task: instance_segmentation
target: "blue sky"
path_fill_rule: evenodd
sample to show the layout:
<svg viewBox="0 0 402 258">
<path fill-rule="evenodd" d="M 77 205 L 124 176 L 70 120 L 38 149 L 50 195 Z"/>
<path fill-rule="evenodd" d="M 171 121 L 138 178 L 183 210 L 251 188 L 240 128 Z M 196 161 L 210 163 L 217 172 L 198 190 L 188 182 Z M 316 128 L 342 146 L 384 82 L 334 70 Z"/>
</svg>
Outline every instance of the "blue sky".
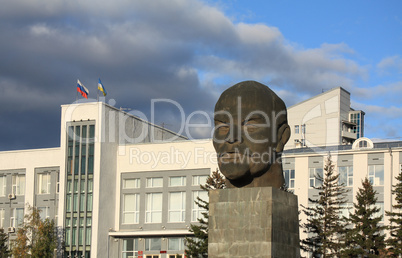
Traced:
<svg viewBox="0 0 402 258">
<path fill-rule="evenodd" d="M 402 76 L 402 1 L 396 1 L 251 1 L 235 0 L 225 6 L 226 12 L 242 22 L 253 23 L 261 23 L 278 28 L 289 43 L 294 44 L 299 48 L 304 49 L 320 48 L 324 44 L 344 44 L 348 49 L 342 56 L 360 65 L 365 71 L 365 75 L 353 79 L 353 84 L 349 86 L 341 85 L 349 90 L 352 94 L 352 104 L 354 108 L 366 110 L 367 114 L 366 136 L 372 138 L 401 140 L 402 134 L 399 130 L 402 118 L 401 108 Z M 388 130 L 380 129 L 384 125 L 390 126 Z M 381 112 L 387 113 L 382 116 Z"/>
<path fill-rule="evenodd" d="M 291 1 L 231 0 L 224 1 L 166 0 L 143 1 L 137 0 L 96 1 L 92 0 L 78 2 L 62 0 L 49 1 L 31 0 L 12 1 L 0 0 L 0 134 L 0 150 L 52 147 L 59 146 L 60 118 L 60 105 L 72 103 L 76 100 L 76 82 L 79 78 L 90 90 L 90 98 L 96 98 L 96 84 L 99 76 L 108 91 L 107 100 L 114 99 L 117 107 L 126 107 L 140 111 L 149 116 L 151 99 L 168 98 L 178 102 L 188 115 L 196 110 L 212 114 L 214 105 L 221 92 L 232 85 L 243 80 L 253 79 L 270 86 L 290 106 L 331 88 L 341 86 L 351 93 L 352 107 L 366 111 L 366 136 L 373 139 L 402 140 L 402 107 L 401 103 L 402 83 L 402 2 L 394 0 L 381 1 Z M 176 130 L 179 116 L 174 107 L 159 105 L 155 122 L 167 124 L 169 129 Z M 193 136 L 200 138 L 209 137 L 209 130 L 195 130 Z M 202 122 L 204 118 L 194 116 L 192 122 Z"/>
</svg>

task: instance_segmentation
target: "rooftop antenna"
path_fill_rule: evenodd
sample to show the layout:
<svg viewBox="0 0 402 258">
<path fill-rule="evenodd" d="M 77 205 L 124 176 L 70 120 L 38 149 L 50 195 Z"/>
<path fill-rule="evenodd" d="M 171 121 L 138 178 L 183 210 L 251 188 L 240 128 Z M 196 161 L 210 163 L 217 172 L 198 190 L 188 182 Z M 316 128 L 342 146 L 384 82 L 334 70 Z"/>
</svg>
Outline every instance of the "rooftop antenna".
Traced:
<svg viewBox="0 0 402 258">
<path fill-rule="evenodd" d="M 164 131 L 165 127 L 165 125 L 170 125 L 172 124 L 167 124 L 163 122 L 162 121 L 161 125 L 163 129 L 162 134 L 161 138 L 162 136 L 162 140 L 163 142 L 163 137 L 165 129 Z"/>
</svg>

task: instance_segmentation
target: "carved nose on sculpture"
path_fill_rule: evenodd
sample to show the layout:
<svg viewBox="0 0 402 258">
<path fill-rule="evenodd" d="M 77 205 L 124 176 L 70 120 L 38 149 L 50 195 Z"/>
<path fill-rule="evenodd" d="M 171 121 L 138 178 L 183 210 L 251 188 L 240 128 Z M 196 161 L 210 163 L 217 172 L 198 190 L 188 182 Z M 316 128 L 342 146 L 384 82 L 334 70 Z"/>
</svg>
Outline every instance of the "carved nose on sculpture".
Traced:
<svg viewBox="0 0 402 258">
<path fill-rule="evenodd" d="M 232 130 L 229 132 L 226 141 L 229 143 L 233 144 L 239 142 L 240 144 L 241 140 L 241 133 L 238 126 L 233 126 Z"/>
</svg>

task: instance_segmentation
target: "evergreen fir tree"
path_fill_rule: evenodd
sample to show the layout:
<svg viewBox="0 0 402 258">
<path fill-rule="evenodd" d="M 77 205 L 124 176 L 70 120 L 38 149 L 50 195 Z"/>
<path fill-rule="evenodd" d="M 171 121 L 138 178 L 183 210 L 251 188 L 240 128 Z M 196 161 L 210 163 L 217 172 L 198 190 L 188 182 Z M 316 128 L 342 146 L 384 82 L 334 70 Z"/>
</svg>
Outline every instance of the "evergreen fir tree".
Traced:
<svg viewBox="0 0 402 258">
<path fill-rule="evenodd" d="M 386 212 L 386 215 L 389 216 L 390 225 L 387 227 L 390 231 L 390 237 L 386 241 L 389 247 L 389 253 L 394 257 L 400 257 L 402 254 L 402 170 L 396 178 L 398 180 L 397 184 L 393 186 L 392 194 L 395 195 L 396 204 L 392 206 L 394 211 L 390 212 Z"/>
<path fill-rule="evenodd" d="M 302 206 L 303 212 L 307 217 L 307 222 L 302 225 L 303 231 L 309 235 L 306 239 L 301 240 L 301 249 L 308 252 L 312 253 L 313 257 L 333 257 L 338 255 L 342 245 L 341 243 L 342 235 L 346 226 L 344 221 L 341 217 L 342 204 L 346 203 L 345 196 L 347 191 L 344 185 L 339 185 L 339 174 L 335 173 L 331 155 L 329 154 L 324 167 L 324 176 L 316 175 L 316 179 L 321 181 L 322 185 L 314 188 L 320 191 L 318 199 L 309 199 L 309 202 L 314 205 L 307 207 Z"/>
<path fill-rule="evenodd" d="M 362 189 L 360 187 L 356 196 L 357 203 L 354 203 L 354 209 L 353 213 L 350 213 L 349 220 L 353 227 L 347 230 L 345 245 L 342 254 L 349 257 L 378 257 L 384 249 L 385 245 L 384 236 L 381 232 L 385 227 L 379 225 L 383 215 L 377 216 L 375 215 L 381 210 L 376 206 L 377 199 L 376 194 L 370 181 L 366 177 L 362 184 Z"/>
<path fill-rule="evenodd" d="M 0 228 L 0 257 L 9 257 L 10 253 L 7 243 L 8 243 L 8 237 L 7 233 L 5 233 L 3 228 Z"/>
<path fill-rule="evenodd" d="M 197 199 L 195 202 L 197 206 L 205 210 L 202 214 L 203 218 L 198 218 L 199 225 L 191 224 L 189 232 L 193 232 L 194 237 L 186 237 L 186 248 L 185 252 L 187 257 L 208 257 L 208 220 L 209 202 L 208 202 L 197 197 Z M 205 185 L 200 185 L 201 189 L 207 191 L 214 189 L 223 189 L 226 187 L 224 178 L 217 169 L 207 178 Z"/>
</svg>

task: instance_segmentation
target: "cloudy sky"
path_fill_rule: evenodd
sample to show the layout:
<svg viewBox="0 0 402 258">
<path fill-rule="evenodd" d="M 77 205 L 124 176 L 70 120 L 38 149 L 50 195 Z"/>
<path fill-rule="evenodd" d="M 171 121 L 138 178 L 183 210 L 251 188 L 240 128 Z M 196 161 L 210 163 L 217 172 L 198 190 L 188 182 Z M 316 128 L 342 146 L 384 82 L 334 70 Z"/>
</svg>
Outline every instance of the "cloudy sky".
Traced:
<svg viewBox="0 0 402 258">
<path fill-rule="evenodd" d="M 99 77 L 108 91 L 106 101 L 116 106 L 140 111 L 149 117 L 152 99 L 164 98 L 173 100 L 180 104 L 187 118 L 194 111 L 212 113 L 215 102 L 223 90 L 242 80 L 256 80 L 270 86 L 290 106 L 331 88 L 341 86 L 351 93 L 352 107 L 366 111 L 366 137 L 402 140 L 402 2 L 398 0 L 378 1 L 283 1 L 249 0 L 202 1 L 192 0 L 146 0 L 82 1 L 0 0 L 0 150 L 8 150 L 60 146 L 60 105 L 76 102 L 76 82 L 78 78 L 90 91 L 90 98 L 96 99 L 96 85 Z M 155 122 L 173 130 L 177 129 L 178 109 L 173 104 L 160 103 L 156 108 Z M 209 137 L 208 130 L 194 130 L 193 137 Z M 206 121 L 202 115 L 195 115 L 189 120 L 193 123 Z"/>
</svg>

